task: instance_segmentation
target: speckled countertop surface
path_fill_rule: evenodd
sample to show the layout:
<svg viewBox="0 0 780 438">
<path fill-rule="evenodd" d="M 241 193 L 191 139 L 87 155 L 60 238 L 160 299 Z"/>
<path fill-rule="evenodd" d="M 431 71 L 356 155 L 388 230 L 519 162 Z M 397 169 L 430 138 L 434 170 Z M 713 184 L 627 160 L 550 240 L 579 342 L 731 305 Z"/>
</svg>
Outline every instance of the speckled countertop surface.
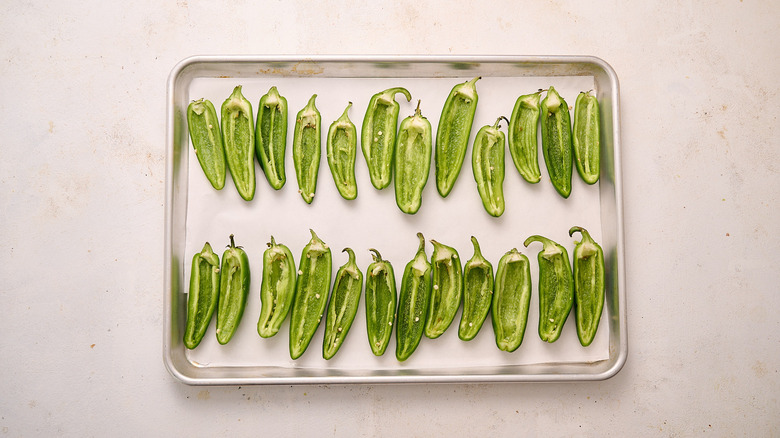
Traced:
<svg viewBox="0 0 780 438">
<path fill-rule="evenodd" d="M 778 127 L 780 78 L 780 4 L 750 0 L 629 3 L 554 1 L 516 3 L 503 0 L 483 8 L 469 1 L 395 2 L 266 2 L 261 6 L 242 0 L 227 3 L 184 1 L 118 3 L 95 1 L 34 2 L 9 0 L 0 3 L 0 130 L 2 137 L 0 172 L 0 273 L 4 282 L 0 288 L 0 436 L 211 435 L 240 434 L 332 436 L 531 436 L 726 435 L 775 436 L 780 432 L 780 298 L 779 239 L 780 145 Z M 161 357 L 162 326 L 165 82 L 175 63 L 194 54 L 422 54 L 595 55 L 609 62 L 620 77 L 621 97 L 629 343 L 629 361 L 615 378 L 596 383 L 291 387 L 191 387 L 179 383 L 165 371 Z"/>
</svg>

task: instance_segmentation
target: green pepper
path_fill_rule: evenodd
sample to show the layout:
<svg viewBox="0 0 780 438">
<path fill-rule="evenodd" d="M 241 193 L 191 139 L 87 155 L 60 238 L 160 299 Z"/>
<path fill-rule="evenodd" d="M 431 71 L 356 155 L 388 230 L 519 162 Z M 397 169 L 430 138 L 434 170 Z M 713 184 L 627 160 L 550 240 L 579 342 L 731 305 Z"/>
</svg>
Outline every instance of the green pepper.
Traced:
<svg viewBox="0 0 780 438">
<path fill-rule="evenodd" d="M 575 317 L 577 332 L 581 345 L 586 346 L 591 344 L 595 336 L 600 321 L 605 299 L 605 266 L 602 248 L 595 242 L 585 228 L 574 226 L 569 231 L 570 237 L 575 232 L 579 232 L 583 239 L 576 244 L 573 255 L 573 266 Z"/>
<path fill-rule="evenodd" d="M 236 187 L 240 195 L 244 200 L 249 201 L 253 199 L 255 191 L 254 136 L 254 123 L 251 103 L 243 95 L 239 84 L 221 106 L 221 123 L 227 164 Z"/>
<path fill-rule="evenodd" d="M 396 94 L 401 93 L 406 97 L 407 101 L 411 101 L 411 94 L 405 88 L 395 87 L 376 94 L 371 97 L 362 125 L 361 136 L 361 147 L 368 166 L 370 179 L 373 186 L 378 189 L 383 189 L 389 185 L 391 179 L 399 111 L 400 107 L 395 98 Z"/>
<path fill-rule="evenodd" d="M 210 244 L 206 242 L 201 252 L 194 255 L 192 262 L 188 299 L 187 321 L 184 338 L 184 343 L 187 348 L 194 349 L 199 345 L 211 321 L 216 308 L 219 295 L 220 279 L 219 257 L 213 252 Z"/>
<path fill-rule="evenodd" d="M 297 115 L 294 133 L 293 152 L 293 158 L 300 194 L 307 203 L 311 203 L 315 193 L 321 155 L 321 116 L 315 105 L 316 94 L 314 94 L 303 109 Z"/>
<path fill-rule="evenodd" d="M 264 338 L 272 337 L 277 333 L 290 311 L 295 292 L 296 272 L 293 256 L 289 248 L 282 244 L 277 244 L 273 236 L 263 256 L 263 266 L 261 290 L 261 311 L 257 326 L 258 334 Z"/>
<path fill-rule="evenodd" d="M 552 85 L 542 103 L 543 120 L 541 124 L 542 142 L 542 148 L 546 166 L 552 183 L 558 193 L 565 198 L 568 198 L 571 192 L 572 160 L 572 145 L 570 119 L 568 106 L 564 99 L 557 93 Z"/>
<path fill-rule="evenodd" d="M 501 216 L 505 209 L 505 204 L 503 192 L 503 185 L 505 174 L 505 151 L 506 145 L 504 133 L 499 130 L 500 119 L 507 119 L 501 115 L 493 126 L 487 125 L 481 128 L 476 135 L 472 152 L 472 164 L 475 181 L 484 207 L 489 214 L 495 217 Z"/>
<path fill-rule="evenodd" d="M 352 249 L 346 247 L 342 252 L 347 252 L 349 257 L 347 263 L 339 268 L 335 278 L 328 307 L 323 345 L 323 358 L 327 360 L 333 357 L 338 351 L 347 335 L 356 315 L 362 290 L 363 276 L 355 261 L 355 255 Z"/>
<path fill-rule="evenodd" d="M 538 160 L 537 143 L 537 129 L 540 113 L 540 97 L 542 90 L 535 93 L 521 96 L 516 101 L 509 123 L 508 146 L 515 166 L 522 177 L 528 182 L 533 184 L 540 181 L 541 175 Z"/>
<path fill-rule="evenodd" d="M 578 173 L 587 184 L 594 184 L 598 181 L 600 173 L 600 119 L 598 99 L 589 92 L 581 92 L 576 99 L 574 111 L 573 138 L 574 157 Z"/>
<path fill-rule="evenodd" d="M 217 314 L 217 325 L 216 333 L 219 344 L 227 344 L 233 336 L 241 320 L 249 293 L 250 279 L 250 269 L 247 255 L 241 247 L 235 246 L 234 237 L 231 233 L 229 247 L 223 254 L 222 259 L 218 309 Z"/>
<path fill-rule="evenodd" d="M 432 143 L 432 131 L 430 122 L 421 115 L 420 106 L 419 100 L 414 116 L 405 118 L 401 123 L 395 153 L 395 192 L 397 205 L 404 213 L 414 214 L 419 210 L 422 200 L 422 193 L 428 179 L 431 161 Z"/>
<path fill-rule="evenodd" d="M 221 133 L 215 108 L 209 100 L 200 99 L 190 103 L 187 112 L 188 130 L 198 161 L 208 180 L 215 189 L 220 190 L 224 187 L 226 175 L 225 153 Z"/>
<path fill-rule="evenodd" d="M 397 316 L 396 335 L 396 359 L 403 362 L 408 359 L 418 346 L 423 334 L 426 319 L 426 315 L 430 294 L 431 281 L 430 277 L 431 271 L 431 266 L 425 253 L 425 241 L 422 233 L 416 233 L 420 242 L 418 250 L 414 258 L 406 265 L 402 280 Z"/>
<path fill-rule="evenodd" d="M 461 340 L 468 341 L 474 338 L 480 330 L 490 310 L 494 289 L 493 267 L 490 262 L 483 257 L 477 239 L 472 235 L 471 240 L 474 247 L 474 256 L 465 264 L 464 272 L 463 312 L 460 321 L 458 335 Z"/>
<path fill-rule="evenodd" d="M 431 239 L 434 248 L 431 259 L 432 269 L 432 288 L 425 328 L 426 337 L 434 339 L 442 335 L 451 324 L 461 304 L 463 285 L 462 267 L 457 251 L 453 248 Z"/>
<path fill-rule="evenodd" d="M 279 94 L 277 88 L 273 85 L 268 93 L 261 97 L 258 106 L 255 140 L 256 154 L 267 179 L 272 188 L 278 190 L 282 188 L 286 182 L 285 167 L 285 157 L 287 134 L 287 123 L 288 111 L 287 100 Z"/>
<path fill-rule="evenodd" d="M 394 271 L 390 261 L 383 260 L 380 253 L 374 249 L 370 249 L 373 253 L 374 262 L 368 265 L 365 289 L 366 316 L 368 339 L 373 353 L 377 356 L 383 355 L 388 345 L 392 330 L 393 322 L 395 318 L 397 297 Z"/>
<path fill-rule="evenodd" d="M 539 335 L 543 341 L 551 343 L 558 339 L 573 305 L 574 295 L 572 273 L 567 251 L 564 247 L 542 236 L 535 235 L 527 238 L 524 244 L 526 248 L 531 242 L 542 242 L 543 250 L 538 253 L 539 275 Z"/>
<path fill-rule="evenodd" d="M 520 346 L 523 340 L 526 327 L 531 295 L 531 285 L 530 264 L 528 258 L 513 248 L 501 258 L 498 265 L 495 283 L 495 291 L 492 303 L 492 322 L 497 346 L 501 351 L 513 352 Z"/>
<path fill-rule="evenodd" d="M 316 235 L 314 231 L 310 230 L 312 237 L 308 244 L 303 249 L 300 262 L 291 319 L 289 344 L 291 359 L 297 359 L 305 352 L 320 323 L 327 304 L 330 285 L 332 265 L 331 252 L 328 246 Z"/>
<path fill-rule="evenodd" d="M 465 157 L 477 105 L 478 97 L 475 83 L 482 77 L 476 77 L 470 81 L 454 86 L 445 102 L 438 126 L 436 141 L 436 148 L 435 157 L 437 190 L 442 197 L 446 197 L 452 189 L 461 169 Z"/>
<path fill-rule="evenodd" d="M 357 148 L 357 131 L 355 126 L 348 117 L 348 112 L 353 102 L 349 102 L 341 117 L 332 123 L 329 128 L 327 140 L 327 160 L 336 186 L 340 194 L 344 199 L 351 200 L 356 198 L 357 194 L 357 186 L 355 176 L 355 167 Z"/>
</svg>

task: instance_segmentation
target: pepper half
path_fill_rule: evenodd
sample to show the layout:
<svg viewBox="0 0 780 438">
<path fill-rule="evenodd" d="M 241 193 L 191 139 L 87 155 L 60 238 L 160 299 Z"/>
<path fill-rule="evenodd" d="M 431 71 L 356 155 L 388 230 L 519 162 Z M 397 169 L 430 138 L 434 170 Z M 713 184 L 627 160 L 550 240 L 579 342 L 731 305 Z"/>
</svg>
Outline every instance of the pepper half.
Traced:
<svg viewBox="0 0 780 438">
<path fill-rule="evenodd" d="M 295 293 L 296 273 L 293 256 L 289 248 L 284 245 L 276 243 L 272 235 L 270 241 L 263 255 L 263 266 L 261 290 L 261 311 L 257 326 L 258 334 L 264 338 L 272 337 L 277 333 L 290 311 Z"/>
<path fill-rule="evenodd" d="M 219 257 L 213 251 L 210 245 L 207 241 L 201 252 L 194 255 L 191 269 L 187 308 L 187 319 L 184 338 L 184 344 L 189 349 L 194 349 L 199 345 L 211 321 L 218 302 L 220 283 L 220 264 Z"/>
<path fill-rule="evenodd" d="M 355 261 L 355 255 L 352 249 L 346 247 L 343 251 L 348 253 L 349 258 L 346 264 L 339 268 L 334 282 L 328 307 L 323 345 L 323 358 L 327 360 L 332 358 L 338 351 L 347 335 L 357 313 L 363 284 L 363 276 Z"/>
<path fill-rule="evenodd" d="M 542 242 L 543 250 L 538 253 L 539 275 L 539 335 L 543 341 L 551 343 L 556 341 L 559 337 L 573 305 L 574 295 L 572 272 L 567 252 L 564 247 L 542 236 L 535 235 L 528 237 L 524 243 L 526 247 L 533 242 Z"/>
<path fill-rule="evenodd" d="M 316 94 L 314 94 L 303 109 L 297 113 L 294 133 L 293 150 L 293 159 L 299 188 L 299 192 L 305 201 L 310 204 L 313 199 L 316 190 L 317 180 L 321 156 L 321 116 L 315 105 Z"/>
<path fill-rule="evenodd" d="M 565 198 L 568 198 L 571 192 L 572 162 L 572 146 L 570 118 L 568 106 L 564 100 L 551 85 L 545 98 L 542 102 L 542 109 L 543 119 L 541 124 L 542 146 L 545 163 L 552 183 L 558 193 Z"/>
<path fill-rule="evenodd" d="M 391 180 L 399 112 L 400 107 L 394 96 L 399 93 L 403 94 L 407 101 L 411 101 L 411 94 L 403 87 L 394 87 L 373 95 L 370 100 L 363 122 L 361 132 L 361 147 L 369 170 L 369 174 L 372 185 L 377 189 L 382 189 L 388 186 Z"/>
<path fill-rule="evenodd" d="M 581 345 L 586 346 L 590 345 L 595 337 L 602 314 L 605 297 L 605 266 L 602 248 L 595 242 L 584 228 L 576 226 L 569 230 L 570 237 L 575 232 L 579 232 L 583 239 L 576 244 L 573 254 L 573 269 L 574 287 L 575 317 L 577 332 Z"/>
<path fill-rule="evenodd" d="M 296 289 L 291 318 L 289 344 L 291 359 L 297 359 L 305 352 L 320 323 L 327 304 L 331 278 L 332 263 L 331 252 L 328 246 L 316 235 L 314 231 L 310 230 L 312 237 L 308 244 L 303 249 L 300 261 Z"/>
<path fill-rule="evenodd" d="M 457 251 L 453 248 L 431 239 L 434 248 L 431 259 L 432 269 L 432 289 L 429 302 L 429 308 L 426 321 L 425 332 L 426 337 L 434 339 L 442 335 L 451 324 L 461 304 L 463 285 L 462 267 Z"/>
<path fill-rule="evenodd" d="M 479 130 L 475 139 L 472 152 L 472 167 L 479 194 L 485 209 L 491 216 L 498 217 L 502 215 L 505 209 L 505 203 L 503 191 L 503 184 L 505 176 L 505 153 L 506 143 L 504 133 L 499 130 L 500 119 L 507 119 L 501 115 L 496 121 L 494 125 L 486 125 Z"/>
<path fill-rule="evenodd" d="M 482 77 L 477 77 L 471 80 L 453 87 L 444 105 L 437 129 L 435 159 L 437 190 L 442 197 L 446 197 L 452 189 L 461 169 L 466 152 L 478 101 L 478 96 L 475 83 Z"/>
<path fill-rule="evenodd" d="M 197 159 L 208 180 L 215 189 L 220 190 L 224 187 L 226 176 L 225 154 L 222 136 L 215 108 L 209 100 L 200 99 L 190 103 L 187 112 L 188 129 Z"/>
<path fill-rule="evenodd" d="M 228 343 L 233 336 L 241 320 L 249 293 L 250 279 L 250 269 L 247 255 L 243 249 L 235 245 L 234 237 L 231 233 L 229 247 L 223 254 L 222 258 L 219 300 L 217 315 L 217 325 L 216 334 L 218 342 L 223 345 Z"/>
<path fill-rule="evenodd" d="M 533 184 L 540 182 L 541 174 L 538 161 L 538 143 L 537 130 L 540 113 L 540 96 L 543 89 L 535 93 L 521 96 L 516 101 L 510 120 L 508 131 L 508 142 L 510 153 L 516 168 L 522 177 L 528 182 Z"/>
<path fill-rule="evenodd" d="M 574 158 L 579 175 L 588 184 L 594 184 L 598 181 L 600 173 L 600 119 L 598 99 L 589 92 L 581 92 L 576 99 L 574 111 L 573 144 Z"/>
<path fill-rule="evenodd" d="M 493 268 L 490 262 L 483 257 L 477 239 L 472 235 L 471 240 L 474 247 L 474 256 L 465 264 L 464 273 L 463 310 L 458 333 L 460 340 L 468 341 L 474 338 L 480 330 L 490 310 L 494 292 L 494 285 Z"/>
<path fill-rule="evenodd" d="M 282 188 L 286 182 L 285 165 L 285 157 L 287 134 L 288 107 L 286 98 L 279 94 L 277 89 L 274 85 L 259 101 L 258 108 L 255 140 L 256 154 L 267 179 L 272 188 L 278 190 Z"/>
<path fill-rule="evenodd" d="M 431 287 L 431 265 L 428 261 L 425 252 L 425 241 L 422 233 L 416 233 L 420 242 L 418 250 L 414 258 L 406 265 L 402 280 L 397 316 L 396 331 L 396 359 L 403 362 L 408 359 L 418 346 L 423 334 Z"/>
<path fill-rule="evenodd" d="M 401 123 L 399 131 L 397 144 L 395 150 L 395 190 L 396 202 L 401 211 L 408 214 L 414 214 L 419 210 L 422 200 L 422 193 L 428 179 L 430 170 L 432 147 L 432 131 L 430 122 L 421 115 L 419 100 L 414 116 L 405 118 Z"/>
<path fill-rule="evenodd" d="M 340 118 L 335 121 L 330 125 L 326 143 L 328 164 L 337 189 L 342 197 L 348 200 L 354 200 L 357 196 L 357 185 L 355 177 L 355 166 L 357 150 L 357 131 L 355 126 L 348 117 L 348 112 L 353 102 L 349 102 Z"/>
<path fill-rule="evenodd" d="M 239 84 L 221 106 L 221 124 L 227 164 L 236 187 L 240 195 L 244 200 L 249 201 L 253 199 L 256 185 L 255 176 L 254 151 L 255 147 L 254 132 L 254 121 L 251 103 L 243 95 Z"/>
<path fill-rule="evenodd" d="M 523 340 L 526 327 L 531 295 L 531 285 L 530 264 L 528 258 L 513 248 L 501 258 L 498 265 L 496 277 L 495 292 L 492 303 L 492 322 L 497 346 L 501 351 L 513 352 L 520 346 Z"/>
<path fill-rule="evenodd" d="M 366 316 L 368 340 L 373 353 L 377 356 L 383 355 L 388 345 L 392 332 L 393 322 L 395 318 L 397 298 L 396 293 L 396 287 L 394 270 L 390 262 L 382 259 L 381 255 L 376 249 L 370 249 L 373 253 L 374 262 L 368 265 L 365 289 Z"/>
</svg>

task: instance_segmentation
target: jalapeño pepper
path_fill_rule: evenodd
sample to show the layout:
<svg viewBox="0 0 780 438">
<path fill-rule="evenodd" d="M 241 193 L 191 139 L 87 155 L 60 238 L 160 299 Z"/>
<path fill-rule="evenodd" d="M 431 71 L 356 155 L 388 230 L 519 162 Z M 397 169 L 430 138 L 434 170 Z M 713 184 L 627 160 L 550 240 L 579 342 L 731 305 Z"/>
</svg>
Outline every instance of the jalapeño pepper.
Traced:
<svg viewBox="0 0 780 438">
<path fill-rule="evenodd" d="M 396 330 L 396 358 L 400 361 L 406 361 L 416 349 L 422 337 L 426 319 L 426 314 L 429 300 L 431 281 L 430 277 L 431 266 L 425 253 L 425 241 L 422 233 L 416 233 L 420 242 L 418 250 L 415 256 L 406 266 L 403 275 L 398 308 Z"/>
<path fill-rule="evenodd" d="M 444 105 L 437 129 L 435 159 L 437 190 L 442 197 L 446 197 L 452 189 L 461 169 L 466 152 L 478 101 L 478 96 L 475 83 L 481 78 L 477 77 L 471 80 L 453 87 Z"/>
<path fill-rule="evenodd" d="M 279 94 L 277 89 L 274 85 L 259 101 L 258 108 L 255 139 L 256 153 L 261 166 L 270 185 L 277 190 L 281 189 L 286 182 L 285 167 L 285 157 L 287 133 L 287 123 L 288 111 L 287 100 Z"/>
<path fill-rule="evenodd" d="M 570 237 L 575 232 L 579 232 L 583 239 L 576 244 L 573 255 L 573 264 L 575 315 L 578 337 L 582 346 L 587 346 L 591 344 L 595 336 L 601 317 L 605 296 L 605 266 L 602 248 L 595 242 L 585 228 L 574 226 L 569 231 Z"/>
<path fill-rule="evenodd" d="M 210 244 L 206 242 L 201 252 L 194 255 L 192 265 L 188 297 L 187 320 L 184 338 L 184 343 L 187 348 L 194 349 L 199 345 L 210 323 L 217 305 L 219 295 L 220 279 L 219 257 L 212 250 Z"/>
<path fill-rule="evenodd" d="M 426 118 L 421 115 L 420 108 L 420 101 L 419 101 L 414 115 L 406 118 L 401 122 L 395 154 L 395 192 L 397 205 L 404 213 L 414 214 L 419 210 L 422 200 L 422 193 L 428 179 L 431 161 L 432 141 L 431 125 Z"/>
<path fill-rule="evenodd" d="M 368 339 L 373 353 L 377 356 L 383 355 L 387 347 L 392 331 L 393 322 L 395 318 L 397 297 L 394 271 L 390 261 L 383 260 L 378 250 L 372 249 L 374 262 L 369 265 L 367 270 L 365 300 Z"/>
<path fill-rule="evenodd" d="M 326 308 L 330 286 L 332 264 L 330 248 L 310 229 L 312 237 L 310 241 L 303 249 L 300 261 L 292 312 L 289 343 L 291 359 L 297 359 L 304 353 L 319 325 Z"/>
<path fill-rule="evenodd" d="M 574 157 L 578 173 L 587 184 L 594 184 L 598 181 L 600 173 L 600 119 L 598 99 L 589 92 L 581 92 L 576 99 L 574 111 L 573 144 Z"/>
<path fill-rule="evenodd" d="M 539 335 L 543 341 L 551 343 L 558 339 L 572 307 L 574 296 L 572 273 L 567 251 L 564 247 L 542 236 L 535 235 L 528 237 L 524 243 L 526 247 L 533 242 L 539 242 L 543 243 L 543 249 L 538 253 L 539 275 Z"/>
<path fill-rule="evenodd" d="M 505 207 L 503 191 L 503 185 L 505 174 L 505 151 L 506 145 L 504 133 L 499 130 L 499 121 L 507 118 L 500 116 L 493 126 L 488 125 L 481 128 L 478 132 L 475 139 L 472 152 L 472 164 L 474 176 L 484 208 L 491 216 L 498 217 L 503 214 Z"/>
<path fill-rule="evenodd" d="M 271 235 L 271 240 L 263 256 L 263 268 L 261 290 L 261 300 L 262 306 L 257 328 L 259 335 L 264 338 L 275 336 L 290 311 L 295 292 L 296 276 L 295 266 L 292 254 L 285 245 L 277 244 Z"/>
<path fill-rule="evenodd" d="M 223 140 L 228 167 L 235 185 L 241 197 L 245 200 L 249 201 L 253 199 L 255 192 L 254 135 L 254 123 L 251 103 L 241 94 L 241 86 L 239 85 L 222 105 L 221 112 L 221 119 Z"/>
<path fill-rule="evenodd" d="M 565 198 L 568 198 L 571 192 L 572 162 L 572 147 L 570 118 L 568 106 L 564 100 L 551 85 L 545 98 L 542 102 L 542 121 L 541 125 L 542 141 L 542 148 L 546 166 L 552 183 L 558 193 Z"/>
<path fill-rule="evenodd" d="M 247 255 L 243 249 L 235 245 L 234 237 L 231 233 L 229 247 L 223 254 L 222 258 L 219 299 L 217 314 L 217 325 L 216 334 L 219 343 L 225 345 L 232 338 L 241 320 L 245 307 L 250 285 L 250 269 Z"/>
<path fill-rule="evenodd" d="M 453 248 L 431 239 L 434 248 L 431 260 L 432 270 L 432 290 L 430 295 L 429 306 L 425 328 L 425 336 L 432 339 L 437 338 L 443 334 L 452 322 L 461 302 L 463 286 L 463 280 L 461 263 L 457 251 Z"/>
<path fill-rule="evenodd" d="M 294 133 L 293 150 L 293 159 L 299 188 L 299 192 L 305 201 L 310 204 L 313 199 L 316 188 L 321 155 L 321 116 L 315 105 L 316 94 L 314 94 L 303 109 L 297 113 Z"/>
<path fill-rule="evenodd" d="M 355 261 L 355 255 L 352 249 L 348 248 L 343 250 L 349 254 L 348 262 L 339 268 L 334 282 L 328 307 L 323 345 L 323 358 L 330 359 L 337 353 L 347 335 L 356 315 L 362 290 L 362 284 L 363 276 Z"/>
<path fill-rule="evenodd" d="M 540 113 L 540 97 L 542 90 L 536 93 L 520 96 L 516 102 L 510 119 L 508 131 L 508 145 L 515 166 L 522 177 L 529 183 L 536 183 L 540 181 L 541 175 L 539 166 L 537 149 L 538 145 L 537 130 Z"/>
<path fill-rule="evenodd" d="M 357 186 L 355 176 L 355 165 L 357 149 L 357 132 L 355 126 L 348 117 L 348 112 L 353 102 L 349 102 L 341 117 L 332 123 L 329 128 L 326 147 L 328 164 L 338 191 L 343 198 L 349 200 L 355 199 L 357 195 Z"/>
<path fill-rule="evenodd" d="M 208 180 L 215 189 L 220 190 L 224 187 L 226 175 L 225 153 L 218 118 L 213 104 L 209 100 L 200 99 L 190 103 L 187 112 L 188 129 L 198 161 Z"/>
<path fill-rule="evenodd" d="M 471 240 L 474 247 L 474 256 L 465 264 L 464 273 L 463 312 L 460 321 L 458 335 L 461 340 L 468 341 L 474 338 L 480 330 L 489 312 L 493 298 L 494 285 L 493 268 L 490 262 L 483 257 L 477 239 L 472 235 Z"/>
<path fill-rule="evenodd" d="M 530 265 L 527 257 L 516 250 L 512 249 L 501 258 L 497 270 L 495 288 L 492 304 L 492 321 L 497 345 L 500 350 L 510 352 L 515 351 L 522 343 L 527 323 L 527 319 L 531 295 L 531 286 Z"/>
<path fill-rule="evenodd" d="M 371 97 L 363 122 L 361 132 L 361 147 L 368 166 L 370 179 L 373 186 L 378 189 L 383 189 L 389 185 L 391 179 L 399 111 L 400 107 L 394 96 L 399 93 L 403 94 L 407 101 L 411 101 L 411 94 L 405 88 L 395 87 L 376 94 Z"/>
</svg>

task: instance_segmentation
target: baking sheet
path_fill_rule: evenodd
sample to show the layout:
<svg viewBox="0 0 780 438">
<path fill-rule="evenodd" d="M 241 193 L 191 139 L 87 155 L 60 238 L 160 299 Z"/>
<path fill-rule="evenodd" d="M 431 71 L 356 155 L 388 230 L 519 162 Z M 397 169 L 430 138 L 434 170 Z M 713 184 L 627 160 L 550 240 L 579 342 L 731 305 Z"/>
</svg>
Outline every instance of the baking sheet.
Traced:
<svg viewBox="0 0 780 438">
<path fill-rule="evenodd" d="M 600 186 L 586 186 L 574 170 L 571 197 L 563 200 L 550 184 L 540 149 L 538 154 L 543 181 L 533 186 L 522 180 L 506 151 L 505 212 L 499 219 L 489 216 L 482 206 L 471 168 L 471 143 L 481 125 L 493 124 L 498 116 L 510 117 L 516 97 L 553 85 L 572 107 L 579 92 L 596 88 L 593 76 L 519 77 L 484 76 L 477 84 L 479 100 L 466 159 L 454 189 L 447 198 L 441 198 L 436 191 L 433 161 L 420 212 L 410 217 L 396 207 L 392 186 L 378 192 L 370 183 L 365 161 L 359 150 L 356 165 L 358 199 L 349 202 L 339 196 L 328 167 L 324 149 L 328 125 L 340 116 L 348 101 L 354 102 L 349 115 L 359 131 L 369 99 L 375 92 L 401 85 L 410 91 L 414 100 L 407 102 L 399 93 L 400 119 L 412 114 L 419 98 L 422 112 L 436 130 L 441 109 L 452 86 L 472 78 L 471 71 L 459 77 L 349 78 L 327 77 L 196 77 L 189 83 L 187 101 L 205 97 L 218 108 L 236 85 L 241 85 L 256 114 L 259 98 L 275 85 L 288 100 L 289 120 L 286 160 L 287 184 L 279 191 L 272 190 L 256 162 L 257 186 L 254 201 L 246 202 L 239 197 L 229 175 L 223 190 L 217 192 L 208 183 L 189 144 L 188 151 L 186 234 L 184 249 L 184 285 L 188 284 L 191 258 L 208 240 L 219 254 L 232 233 L 248 253 L 253 279 L 243 320 L 230 344 L 221 347 L 215 340 L 214 321 L 199 347 L 185 353 L 188 360 L 198 367 L 257 367 L 306 368 L 322 370 L 436 370 L 530 364 L 590 363 L 609 359 L 610 347 L 607 305 L 595 340 L 587 349 L 577 340 L 573 311 L 558 341 L 550 345 L 538 339 L 537 254 L 542 245 L 538 243 L 525 250 L 521 243 L 531 234 L 541 234 L 563 244 L 571 254 L 575 241 L 567 235 L 572 225 L 585 226 L 597 242 L 602 242 Z M 376 248 L 393 263 L 399 287 L 404 266 L 416 254 L 418 232 L 456 248 L 464 264 L 473 254 L 470 236 L 478 237 L 485 257 L 496 267 L 501 256 L 515 246 L 531 260 L 533 292 L 524 342 L 516 352 L 508 353 L 497 350 L 489 316 L 476 339 L 465 343 L 456 337 L 460 311 L 446 334 L 435 340 L 424 338 L 410 359 L 400 364 L 394 357 L 394 335 L 384 357 L 373 356 L 367 341 L 363 299 L 351 331 L 337 355 L 328 362 L 320 356 L 324 323 L 319 328 L 305 354 L 295 362 L 289 358 L 287 321 L 275 338 L 261 339 L 255 330 L 259 313 L 262 254 L 271 235 L 291 249 L 298 265 L 301 250 L 310 238 L 310 227 L 333 249 L 333 274 L 348 258 L 340 249 L 351 246 L 356 252 L 358 264 L 363 272 L 372 260 L 367 248 Z M 314 203 L 307 205 L 298 194 L 291 154 L 294 117 L 313 93 L 322 116 L 323 151 Z M 433 247 L 428 242 L 427 253 L 429 258 Z"/>
</svg>

